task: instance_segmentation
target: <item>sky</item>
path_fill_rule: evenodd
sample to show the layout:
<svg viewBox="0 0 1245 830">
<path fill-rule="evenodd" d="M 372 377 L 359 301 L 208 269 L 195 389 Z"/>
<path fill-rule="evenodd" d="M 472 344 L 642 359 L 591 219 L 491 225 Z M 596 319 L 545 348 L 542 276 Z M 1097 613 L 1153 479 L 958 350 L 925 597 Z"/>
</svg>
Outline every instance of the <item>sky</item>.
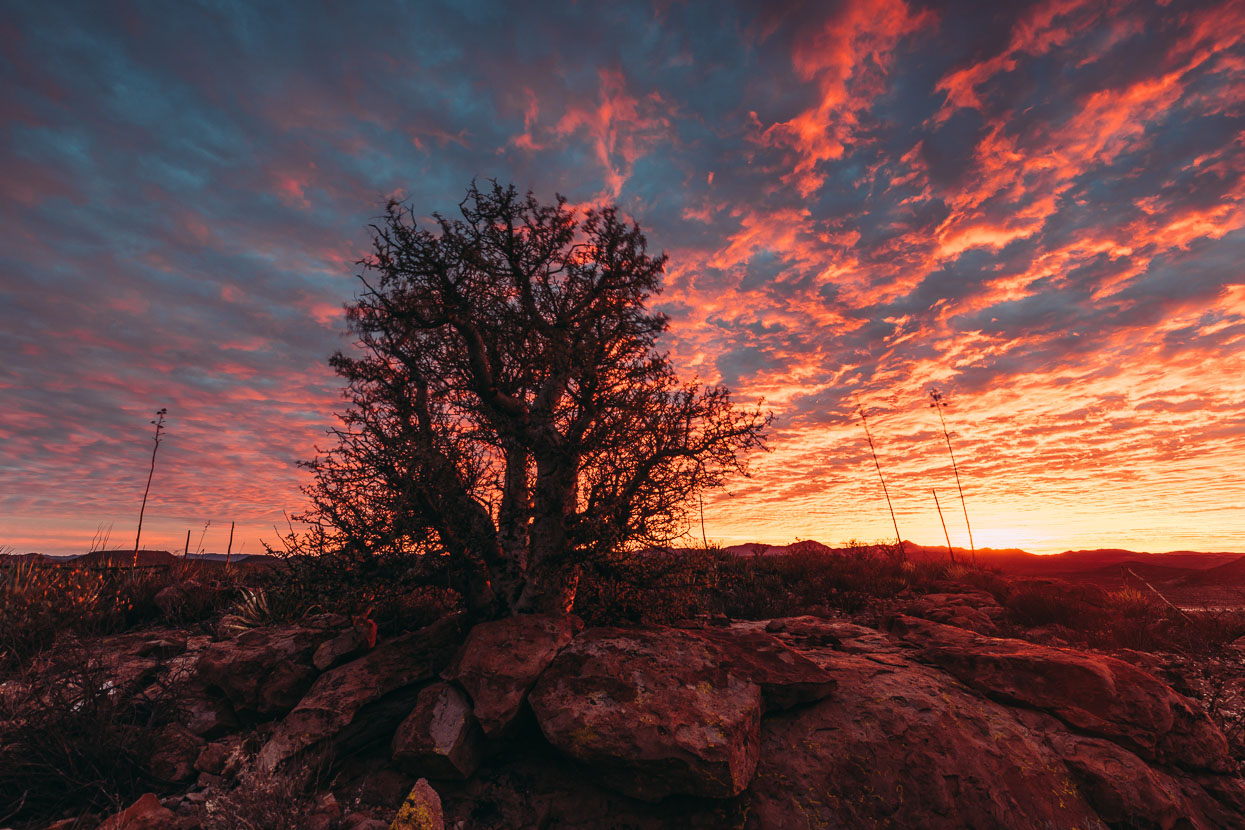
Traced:
<svg viewBox="0 0 1245 830">
<path fill-rule="evenodd" d="M 672 321 L 663 345 L 682 374 L 729 386 L 743 404 L 763 398 L 777 419 L 751 477 L 705 499 L 706 535 L 723 543 L 891 538 L 891 519 L 855 407 L 864 407 L 902 536 L 932 546 L 944 539 L 933 497 L 937 491 L 953 545 L 977 544 L 1047 553 L 1080 548 L 1245 551 L 1245 10 L 1241 2 L 923 2 L 283 3 L 3 2 L 0 53 L 0 547 L 70 554 L 101 540 L 131 548 L 151 458 L 154 411 L 169 409 L 143 525 L 143 547 L 223 551 L 235 521 L 234 552 L 258 553 L 304 504 L 297 460 L 311 458 L 344 402 L 326 358 L 351 344 L 341 308 L 360 290 L 355 262 L 368 252 L 368 225 L 395 196 L 423 215 L 454 211 L 472 179 L 497 178 L 550 201 L 558 192 L 577 205 L 617 204 L 670 259 L 658 305 Z M 941 389 L 965 498 L 962 505 L 930 390 Z"/>
</svg>

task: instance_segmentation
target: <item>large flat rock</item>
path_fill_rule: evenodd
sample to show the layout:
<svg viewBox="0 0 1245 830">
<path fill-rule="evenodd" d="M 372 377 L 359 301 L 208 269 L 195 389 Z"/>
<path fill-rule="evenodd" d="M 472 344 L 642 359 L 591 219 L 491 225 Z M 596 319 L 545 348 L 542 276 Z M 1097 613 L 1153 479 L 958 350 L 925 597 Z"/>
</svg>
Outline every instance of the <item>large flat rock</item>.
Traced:
<svg viewBox="0 0 1245 830">
<path fill-rule="evenodd" d="M 760 685 L 720 665 L 720 650 L 694 632 L 656 627 L 644 629 L 596 628 L 585 631 L 558 655 L 531 692 L 530 701 L 543 734 L 556 748 L 591 768 L 604 784 L 637 798 L 654 801 L 675 793 L 727 798 L 741 792 L 752 778 L 758 755 L 758 732 L 762 705 Z"/>
<path fill-rule="evenodd" d="M 1199 708 L 1150 674 L 1130 664 L 1108 656 L 1031 644 L 1020 640 L 987 637 L 948 625 L 902 616 L 892 622 L 892 632 L 919 648 L 921 657 L 990 696 L 1047 711 L 1078 730 L 1111 739 L 1155 762 L 1224 773 L 1234 768 L 1225 737 Z"/>
</svg>

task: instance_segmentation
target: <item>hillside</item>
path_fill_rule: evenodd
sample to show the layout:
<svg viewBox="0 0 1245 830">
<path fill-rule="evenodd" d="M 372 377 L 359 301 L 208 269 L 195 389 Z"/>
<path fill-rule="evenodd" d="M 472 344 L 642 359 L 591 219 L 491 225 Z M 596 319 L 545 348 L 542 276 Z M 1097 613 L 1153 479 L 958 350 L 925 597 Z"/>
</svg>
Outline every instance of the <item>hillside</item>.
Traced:
<svg viewBox="0 0 1245 830">
<path fill-rule="evenodd" d="M 1103 574 L 1118 574 L 1122 566 L 1132 567 L 1137 574 L 1144 577 L 1148 574 L 1158 579 L 1173 579 L 1201 571 L 1208 571 L 1243 558 L 1241 553 L 1204 553 L 1189 551 L 1150 553 L 1118 549 L 1071 550 L 1056 554 L 1041 555 L 1014 548 L 1001 549 L 979 548 L 974 553 L 964 548 L 952 547 L 955 562 L 969 564 L 976 560 L 978 565 L 997 568 L 1007 574 L 1039 576 L 1083 574 L 1090 575 L 1097 571 Z M 819 553 L 827 555 L 840 555 L 852 553 L 860 548 L 837 548 L 812 540 L 802 540 L 791 544 L 746 543 L 725 547 L 724 552 L 746 557 L 757 556 L 770 557 L 798 553 Z M 907 556 L 914 561 L 945 562 L 949 559 L 947 546 L 924 546 L 905 539 L 904 548 Z M 886 546 L 865 546 L 876 553 L 887 551 Z M 1229 570 L 1222 573 L 1227 576 L 1235 572 Z"/>
</svg>

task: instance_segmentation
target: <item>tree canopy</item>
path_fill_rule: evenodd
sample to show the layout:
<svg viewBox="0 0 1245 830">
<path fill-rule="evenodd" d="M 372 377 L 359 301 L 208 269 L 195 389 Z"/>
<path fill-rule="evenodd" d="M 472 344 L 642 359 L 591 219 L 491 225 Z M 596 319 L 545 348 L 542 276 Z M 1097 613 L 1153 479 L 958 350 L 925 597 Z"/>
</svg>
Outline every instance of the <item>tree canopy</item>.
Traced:
<svg viewBox="0 0 1245 830">
<path fill-rule="evenodd" d="M 471 185 L 455 219 L 436 214 L 425 228 L 408 206 L 392 200 L 373 230 L 373 253 L 362 262 L 364 289 L 346 311 L 357 349 L 333 355 L 330 363 L 346 383 L 347 409 L 334 433 L 337 444 L 311 461 L 310 509 L 305 516 L 335 545 L 363 558 L 381 553 L 417 553 L 448 568 L 449 579 L 473 611 L 489 615 L 567 609 L 574 595 L 579 565 L 588 559 L 668 544 L 687 531 L 689 505 L 707 488 L 720 487 L 731 474 L 744 474 L 747 453 L 761 447 L 767 414 L 734 406 L 726 387 L 681 381 L 656 343 L 668 320 L 645 305 L 658 290 L 667 257 L 650 255 L 641 229 L 621 218 L 616 206 L 577 212 L 560 195 L 552 205 L 495 183 L 484 189 Z"/>
</svg>

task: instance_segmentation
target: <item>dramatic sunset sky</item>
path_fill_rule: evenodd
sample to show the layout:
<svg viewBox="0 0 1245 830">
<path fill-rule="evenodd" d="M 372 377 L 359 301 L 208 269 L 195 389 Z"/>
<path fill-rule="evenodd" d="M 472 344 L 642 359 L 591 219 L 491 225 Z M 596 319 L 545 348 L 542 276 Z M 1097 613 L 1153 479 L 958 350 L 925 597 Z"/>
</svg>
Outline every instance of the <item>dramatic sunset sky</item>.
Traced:
<svg viewBox="0 0 1245 830">
<path fill-rule="evenodd" d="M 54 553 L 82 552 L 101 523 L 113 525 L 112 546 L 132 545 L 158 407 L 170 410 L 145 520 L 144 547 L 225 547 L 230 520 L 239 523 L 234 549 L 254 553 L 301 504 L 299 459 L 311 457 L 341 400 L 326 357 L 348 345 L 341 308 L 358 290 L 355 266 L 386 196 L 401 195 L 421 214 L 454 210 L 472 177 L 491 177 L 581 205 L 616 202 L 671 259 L 659 305 L 672 319 L 666 346 L 682 373 L 728 384 L 744 402 L 763 396 L 777 415 L 768 453 L 753 460 L 755 477 L 705 501 L 708 536 L 725 542 L 888 538 L 892 527 L 854 406 L 865 405 L 904 537 L 932 545 L 943 540 L 930 489 L 937 488 L 955 544 L 968 542 L 929 388 L 944 389 L 976 544 L 1048 552 L 1087 547 L 1245 551 L 1245 3 L 1237 2 L 803 3 L 655 2 L 565 3 L 254 3 L 216 2 L 5 2 L 0 38 L 0 546 Z"/>
</svg>

